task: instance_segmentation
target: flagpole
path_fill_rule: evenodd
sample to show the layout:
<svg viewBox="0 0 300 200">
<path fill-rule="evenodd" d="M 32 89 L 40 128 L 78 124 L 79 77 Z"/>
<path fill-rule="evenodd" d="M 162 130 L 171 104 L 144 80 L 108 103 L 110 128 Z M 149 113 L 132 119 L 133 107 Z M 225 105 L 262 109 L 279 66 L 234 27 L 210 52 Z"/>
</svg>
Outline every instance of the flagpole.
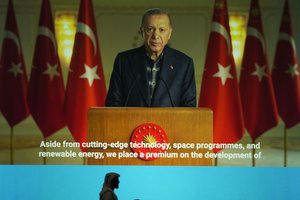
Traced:
<svg viewBox="0 0 300 200">
<path fill-rule="evenodd" d="M 255 145 L 255 140 L 252 141 L 253 146 L 252 151 L 252 167 L 255 167 L 256 164 L 254 154 L 255 156 L 255 152 L 256 152 L 254 147 Z"/>
<path fill-rule="evenodd" d="M 215 166 L 218 166 L 218 158 L 215 158 L 215 164 L 214 162 Z"/>
<path fill-rule="evenodd" d="M 47 160 L 46 157 L 47 156 L 43 157 L 43 165 L 46 165 L 47 164 Z M 43 147 L 43 151 L 46 152 L 47 152 L 47 150 L 44 144 Z M 43 140 L 46 145 L 46 139 L 47 138 L 43 137 Z"/>
<path fill-rule="evenodd" d="M 14 143 L 13 138 L 14 140 L 14 133 L 13 135 L 14 132 L 13 127 L 11 127 L 10 132 L 10 163 L 13 164 L 14 164 L 14 159 L 13 161 L 14 153 Z"/>
<path fill-rule="evenodd" d="M 284 167 L 287 167 L 287 129 L 285 125 L 284 128 Z"/>
</svg>

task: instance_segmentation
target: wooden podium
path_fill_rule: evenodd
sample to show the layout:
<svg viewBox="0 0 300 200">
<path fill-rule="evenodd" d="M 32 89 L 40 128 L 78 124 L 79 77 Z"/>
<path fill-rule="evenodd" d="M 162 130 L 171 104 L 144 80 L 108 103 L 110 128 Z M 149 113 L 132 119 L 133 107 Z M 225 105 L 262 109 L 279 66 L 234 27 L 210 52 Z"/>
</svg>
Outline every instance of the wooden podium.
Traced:
<svg viewBox="0 0 300 200">
<path fill-rule="evenodd" d="M 135 128 L 144 123 L 153 123 L 158 125 L 165 131 L 171 146 L 175 143 L 192 143 L 195 145 L 198 143 L 212 143 L 213 121 L 212 111 L 205 108 L 110 108 L 104 107 L 106 108 L 91 108 L 88 113 L 88 141 L 91 142 L 96 141 L 102 143 L 114 143 L 118 142 L 123 143 L 129 143 L 130 141 L 131 135 Z M 182 149 L 178 150 L 173 148 L 166 151 L 171 155 L 171 153 L 177 154 L 179 158 L 164 158 L 160 157 L 154 160 L 149 161 L 138 158 L 110 158 L 106 157 L 102 159 L 88 158 L 87 163 L 90 165 L 167 165 L 190 166 L 195 166 L 212 165 L 212 159 L 208 158 L 204 158 L 204 154 L 211 151 L 202 148 L 198 150 L 194 149 Z M 117 154 L 121 152 L 133 152 L 130 147 L 126 149 L 110 148 L 105 149 L 103 148 L 89 148 L 88 152 L 104 152 L 103 156 L 108 152 L 116 152 Z M 198 154 L 203 153 L 203 158 L 191 157 L 192 151 Z M 189 156 L 182 159 L 179 155 L 191 155 Z"/>
</svg>

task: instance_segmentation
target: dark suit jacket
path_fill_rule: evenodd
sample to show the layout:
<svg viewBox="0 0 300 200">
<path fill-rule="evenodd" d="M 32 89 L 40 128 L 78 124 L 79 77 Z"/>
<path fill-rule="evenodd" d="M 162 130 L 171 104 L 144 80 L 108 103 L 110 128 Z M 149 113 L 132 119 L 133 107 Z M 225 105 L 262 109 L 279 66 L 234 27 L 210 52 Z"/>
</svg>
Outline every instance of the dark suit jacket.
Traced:
<svg viewBox="0 0 300 200">
<path fill-rule="evenodd" d="M 115 60 L 113 71 L 111 77 L 109 88 L 106 101 L 106 106 L 113 107 L 173 107 L 167 89 L 168 86 L 171 98 L 175 107 L 196 107 L 196 92 L 193 60 L 186 55 L 178 51 L 167 46 L 165 46 L 162 65 L 158 75 L 158 78 L 152 99 L 150 98 L 147 73 L 145 65 L 145 58 L 146 54 L 145 47 L 143 46 L 138 48 L 126 51 L 118 54 Z"/>
</svg>

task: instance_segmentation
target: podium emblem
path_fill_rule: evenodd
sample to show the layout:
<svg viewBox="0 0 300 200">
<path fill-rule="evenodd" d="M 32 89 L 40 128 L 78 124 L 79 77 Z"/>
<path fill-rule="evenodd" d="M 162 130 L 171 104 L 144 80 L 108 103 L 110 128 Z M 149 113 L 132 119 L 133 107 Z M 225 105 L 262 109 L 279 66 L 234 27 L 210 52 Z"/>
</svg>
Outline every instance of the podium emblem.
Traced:
<svg viewBox="0 0 300 200">
<path fill-rule="evenodd" d="M 169 141 L 167 137 L 166 133 L 159 125 L 152 123 L 144 123 L 135 128 L 131 136 L 131 147 L 133 151 L 133 152 L 137 153 L 139 158 L 144 160 L 148 160 L 148 161 L 157 159 L 158 158 L 163 157 L 164 152 L 165 153 L 169 146 Z"/>
</svg>

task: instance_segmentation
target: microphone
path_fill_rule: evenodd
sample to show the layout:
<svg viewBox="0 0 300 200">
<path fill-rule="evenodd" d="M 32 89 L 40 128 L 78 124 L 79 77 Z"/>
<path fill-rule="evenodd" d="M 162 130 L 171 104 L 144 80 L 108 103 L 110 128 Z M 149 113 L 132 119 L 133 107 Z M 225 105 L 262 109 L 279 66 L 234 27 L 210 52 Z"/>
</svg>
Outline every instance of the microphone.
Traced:
<svg viewBox="0 0 300 200">
<path fill-rule="evenodd" d="M 127 106 L 130 95 L 134 87 L 137 83 L 138 80 L 140 79 L 141 75 L 139 74 L 138 73 L 133 83 L 130 87 L 128 93 L 126 97 L 126 102 L 125 100 L 124 107 L 126 107 Z"/>
<path fill-rule="evenodd" d="M 169 88 L 166 82 L 161 76 L 162 75 L 158 75 L 158 79 L 162 81 L 165 86 L 167 90 L 168 95 L 171 103 L 172 107 L 175 107 L 171 96 Z"/>
</svg>

